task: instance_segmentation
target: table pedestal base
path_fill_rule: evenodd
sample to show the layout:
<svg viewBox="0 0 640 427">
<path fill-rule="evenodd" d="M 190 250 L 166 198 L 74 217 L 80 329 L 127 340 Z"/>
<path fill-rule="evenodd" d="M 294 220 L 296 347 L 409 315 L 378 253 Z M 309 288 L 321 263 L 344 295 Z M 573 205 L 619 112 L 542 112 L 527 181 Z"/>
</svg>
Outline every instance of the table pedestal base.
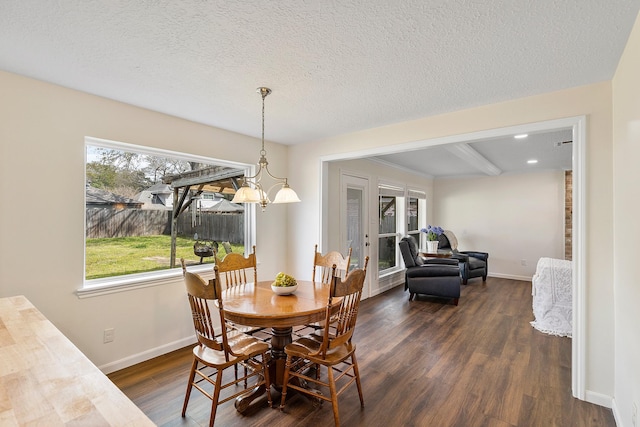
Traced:
<svg viewBox="0 0 640 427">
<path fill-rule="evenodd" d="M 283 348 L 288 344 L 292 342 L 292 327 L 276 328 L 272 328 L 271 349 L 271 360 L 268 365 L 270 380 L 272 383 L 271 393 L 274 406 L 279 406 L 279 398 L 282 387 L 286 362 L 286 355 Z M 235 407 L 238 412 L 245 413 L 257 406 L 262 406 L 267 399 L 266 392 L 266 387 L 262 385 L 251 390 L 237 398 L 235 402 Z"/>
</svg>

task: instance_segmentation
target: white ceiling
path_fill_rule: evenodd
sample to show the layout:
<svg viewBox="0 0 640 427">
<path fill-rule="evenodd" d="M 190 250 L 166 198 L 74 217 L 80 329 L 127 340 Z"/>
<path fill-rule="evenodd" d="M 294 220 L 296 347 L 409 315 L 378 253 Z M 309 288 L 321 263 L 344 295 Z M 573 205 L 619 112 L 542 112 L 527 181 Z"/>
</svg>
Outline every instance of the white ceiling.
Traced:
<svg viewBox="0 0 640 427">
<path fill-rule="evenodd" d="M 526 138 L 518 139 L 511 135 L 467 142 L 433 146 L 412 151 L 404 151 L 374 157 L 374 159 L 383 163 L 393 165 L 431 177 L 442 178 L 465 176 L 493 176 L 505 174 L 554 170 L 572 170 L 572 128 L 528 133 Z M 537 160 L 532 164 L 527 162 L 531 160 Z"/>
<path fill-rule="evenodd" d="M 260 137 L 261 99 L 255 88 L 267 85 L 274 91 L 266 100 L 265 139 L 286 144 L 296 144 L 412 119 L 611 79 L 640 7 L 640 0 L 496 0 L 487 2 L 468 0 L 408 0 L 399 2 L 387 0 L 320 1 L 210 0 L 105 1 L 101 0 L 1 0 L 0 5 L 0 69 L 248 135 Z M 490 155 L 488 145 L 474 144 L 475 149 Z"/>
</svg>

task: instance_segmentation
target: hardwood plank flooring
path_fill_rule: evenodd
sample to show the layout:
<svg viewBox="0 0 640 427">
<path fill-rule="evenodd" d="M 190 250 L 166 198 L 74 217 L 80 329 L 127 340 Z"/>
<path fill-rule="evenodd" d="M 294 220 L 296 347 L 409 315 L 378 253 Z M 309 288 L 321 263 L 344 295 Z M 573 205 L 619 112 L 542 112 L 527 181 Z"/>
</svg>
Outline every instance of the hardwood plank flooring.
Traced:
<svg viewBox="0 0 640 427">
<path fill-rule="evenodd" d="M 340 418 L 343 426 L 497 426 L 582 426 L 615 427 L 612 410 L 575 399 L 571 395 L 571 339 L 546 335 L 534 329 L 529 323 L 532 319 L 531 283 L 490 277 L 484 285 L 480 279 L 473 279 L 463 288 L 459 306 L 422 296 L 411 302 L 401 286 L 362 302 L 355 335 L 366 408 L 361 409 L 355 384 L 339 398 Z M 158 426 L 199 426 L 208 424 L 210 401 L 196 391 L 192 393 L 186 417 L 180 415 L 192 355 L 191 346 L 108 375 Z M 252 413 L 243 415 L 237 413 L 231 401 L 218 407 L 216 422 L 218 426 L 313 426 L 334 424 L 331 405 L 314 406 L 310 401 L 299 395 L 289 399 L 284 413 L 265 405 Z"/>
</svg>

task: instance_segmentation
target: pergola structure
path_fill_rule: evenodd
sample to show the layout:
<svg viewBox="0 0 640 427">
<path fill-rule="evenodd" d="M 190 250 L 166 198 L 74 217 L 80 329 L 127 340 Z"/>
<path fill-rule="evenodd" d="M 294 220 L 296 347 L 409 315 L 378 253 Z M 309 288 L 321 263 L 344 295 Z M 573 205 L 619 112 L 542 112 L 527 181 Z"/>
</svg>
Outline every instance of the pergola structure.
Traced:
<svg viewBox="0 0 640 427">
<path fill-rule="evenodd" d="M 234 194 L 239 186 L 236 179 L 244 176 L 244 170 L 230 168 L 219 166 L 209 166 L 204 168 L 178 174 L 163 177 L 163 182 L 170 185 L 173 191 L 173 208 L 171 226 L 171 244 L 170 267 L 173 268 L 176 266 L 176 244 L 178 220 L 179 216 L 188 209 L 194 199 L 205 191 L 224 194 Z"/>
</svg>

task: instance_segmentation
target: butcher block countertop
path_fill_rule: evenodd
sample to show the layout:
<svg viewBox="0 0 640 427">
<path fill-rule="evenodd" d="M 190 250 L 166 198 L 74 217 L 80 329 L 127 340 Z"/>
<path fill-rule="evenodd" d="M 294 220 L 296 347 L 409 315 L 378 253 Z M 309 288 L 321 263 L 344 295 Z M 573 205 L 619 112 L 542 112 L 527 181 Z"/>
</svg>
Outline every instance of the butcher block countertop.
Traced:
<svg viewBox="0 0 640 427">
<path fill-rule="evenodd" d="M 154 426 L 153 422 L 100 371 L 89 359 L 23 296 L 0 298 L 0 426 L 40 425 L 53 426 L 73 425 L 78 426 Z"/>
</svg>

